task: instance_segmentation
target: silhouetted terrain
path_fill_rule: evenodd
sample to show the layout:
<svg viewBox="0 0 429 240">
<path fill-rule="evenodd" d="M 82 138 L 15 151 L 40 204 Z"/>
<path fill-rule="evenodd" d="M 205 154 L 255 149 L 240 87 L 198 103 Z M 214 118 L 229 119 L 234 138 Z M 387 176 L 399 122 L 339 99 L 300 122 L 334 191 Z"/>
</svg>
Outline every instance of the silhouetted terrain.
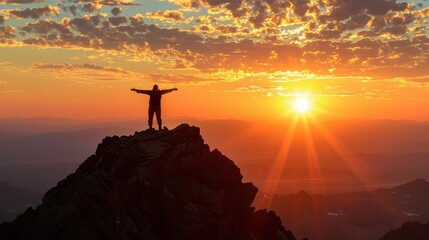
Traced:
<svg viewBox="0 0 429 240">
<path fill-rule="evenodd" d="M 13 185 L 8 182 L 0 182 L 0 223 L 6 221 L 10 221 L 15 219 L 17 215 L 21 213 L 30 206 L 34 207 L 40 204 L 41 200 L 42 194 L 18 187 Z"/>
<path fill-rule="evenodd" d="M 303 192 L 287 195 L 273 195 L 259 192 L 253 204 L 258 208 L 267 208 L 276 212 L 283 220 L 286 226 L 290 227 L 298 239 L 305 237 L 309 237 L 309 239 L 324 239 L 328 240 L 337 239 L 342 239 L 357 240 L 364 239 L 369 240 L 374 239 L 378 239 L 385 233 L 391 229 L 397 228 L 407 221 L 429 222 L 429 182 L 422 179 L 417 180 L 389 189 L 382 189 L 366 192 L 355 192 L 331 195 L 322 195 L 318 194 L 314 195 Z M 409 239 L 415 239 L 411 237 Z"/>
<path fill-rule="evenodd" d="M 75 173 L 68 176 L 45 194 L 41 205 L 34 209 L 29 209 L 14 222 L 0 224 L 0 235 L 2 240 L 75 239 L 217 239 L 263 240 L 278 239 L 291 240 L 295 239 L 291 232 L 285 230 L 279 218 L 274 213 L 263 210 L 256 211 L 250 207 L 258 189 L 250 183 L 243 183 L 240 171 L 233 162 L 216 150 L 210 151 L 209 146 L 204 143 L 198 128 L 182 125 L 172 130 L 165 130 L 158 132 L 140 132 L 128 137 L 106 137 L 98 147 L 95 153 L 79 166 Z"/>
<path fill-rule="evenodd" d="M 425 240 L 429 239 L 429 222 L 425 224 L 423 224 L 416 222 L 408 222 L 404 224 L 398 229 L 392 230 L 385 234 L 380 240 L 406 240 L 410 239 L 415 240 Z"/>
<path fill-rule="evenodd" d="M 429 179 L 429 147 L 429 123 L 423 123 L 407 121 L 377 120 L 349 120 L 320 122 L 319 125 L 310 123 L 308 129 L 301 124 L 296 125 L 292 139 L 286 139 L 291 129 L 291 123 L 287 121 L 273 121 L 262 123 L 234 120 L 185 120 L 199 126 L 209 145 L 220 149 L 238 163 L 247 181 L 251 181 L 263 190 L 279 151 L 285 142 L 291 145 L 281 177 L 279 193 L 291 193 L 303 190 L 314 193 L 339 193 L 349 191 L 361 191 L 393 186 L 420 177 Z M 101 136 L 129 134 L 135 129 L 143 129 L 146 125 L 146 120 L 136 120 L 101 122 L 77 121 L 62 119 L 0 119 L 0 181 L 8 181 L 16 185 L 44 192 L 51 187 L 60 179 L 66 176 L 80 163 L 81 159 L 93 152 Z M 313 142 L 317 157 L 317 166 L 309 165 L 308 140 Z M 342 144 L 335 149 L 327 139 L 333 139 Z M 165 121 L 167 126 L 176 125 L 181 119 Z M 311 176 L 311 172 L 320 172 L 318 177 Z M 311 134 L 311 138 L 306 133 L 307 129 Z"/>
<path fill-rule="evenodd" d="M 397 228 L 406 221 L 428 221 L 426 207 L 421 200 L 417 200 L 419 193 L 428 192 L 417 187 L 417 193 L 408 194 L 414 197 L 407 208 L 406 203 L 409 199 L 390 198 L 382 197 L 394 202 L 396 214 L 386 212 L 389 204 L 374 199 L 372 190 L 382 187 L 392 190 L 392 186 L 420 177 L 429 180 L 429 123 L 422 123 L 406 121 L 376 120 L 370 121 L 356 120 L 323 122 L 324 129 L 332 134 L 338 143 L 342 143 L 341 154 L 334 149 L 321 129 L 313 124 L 309 126 L 317 157 L 317 167 L 309 165 L 308 144 L 308 136 L 303 126 L 298 124 L 292 140 L 287 138 L 291 127 L 291 123 L 282 121 L 262 123 L 234 120 L 185 120 L 189 122 L 199 125 L 207 143 L 234 159 L 246 181 L 252 181 L 260 190 L 264 191 L 272 169 L 276 168 L 273 164 L 283 143 L 290 142 L 291 146 L 280 177 L 278 194 L 296 193 L 302 190 L 307 191 L 292 195 L 290 202 L 295 203 L 299 200 L 302 204 L 289 204 L 282 201 L 279 213 L 288 227 L 293 227 L 299 237 L 330 233 L 329 237 L 351 235 L 356 239 L 375 236 L 380 237 L 391 229 Z M 98 122 L 86 122 L 63 119 L 0 119 L 0 181 L 7 181 L 16 186 L 36 192 L 45 192 L 76 169 L 83 159 L 93 153 L 100 139 L 107 135 L 131 134 L 136 129 L 142 129 L 146 124 L 146 120 Z M 7 220 L 13 219 L 18 212 L 10 212 L 0 209 L 0 214 Z M 291 219 L 282 209 L 286 206 L 294 207 L 296 211 L 289 210 L 288 214 L 303 214 Z M 320 202 L 321 207 L 318 211 L 303 207 Z M 28 197 L 22 197 L 16 202 L 23 202 L 24 206 L 33 203 Z M 348 219 L 344 221 L 344 212 L 338 212 L 342 209 L 348 209 Z M 178 120 L 166 121 L 167 126 L 175 125 Z M 325 230 L 318 230 L 320 225 L 324 225 Z M 308 193 L 323 193 L 323 195 L 312 195 Z M 312 176 L 314 172 L 320 173 L 317 177 Z M 1 201 L 7 195 L 0 195 Z M 41 201 L 41 195 L 35 199 Z M 336 192 L 339 197 L 332 197 Z M 306 224 L 299 224 L 302 220 Z"/>
</svg>

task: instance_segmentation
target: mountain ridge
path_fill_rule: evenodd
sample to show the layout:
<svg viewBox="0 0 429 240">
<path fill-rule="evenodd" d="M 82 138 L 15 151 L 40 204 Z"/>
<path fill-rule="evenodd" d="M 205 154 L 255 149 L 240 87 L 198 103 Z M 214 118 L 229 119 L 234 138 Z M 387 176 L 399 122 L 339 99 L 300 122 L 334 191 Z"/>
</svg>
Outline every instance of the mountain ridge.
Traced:
<svg viewBox="0 0 429 240">
<path fill-rule="evenodd" d="M 262 210 L 255 211 L 251 204 L 258 189 L 250 183 L 243 183 L 239 168 L 217 149 L 211 151 L 202 138 L 197 127 L 183 124 L 170 131 L 165 129 L 159 132 L 151 131 L 138 132 L 130 136 L 105 137 L 94 154 L 79 166 L 77 170 L 48 191 L 43 197 L 42 204 L 35 209 L 30 208 L 13 222 L 0 224 L 0 236 L 4 239 L 138 239 L 273 239 L 294 240 L 293 234 L 282 226 L 280 218 L 270 211 Z"/>
</svg>

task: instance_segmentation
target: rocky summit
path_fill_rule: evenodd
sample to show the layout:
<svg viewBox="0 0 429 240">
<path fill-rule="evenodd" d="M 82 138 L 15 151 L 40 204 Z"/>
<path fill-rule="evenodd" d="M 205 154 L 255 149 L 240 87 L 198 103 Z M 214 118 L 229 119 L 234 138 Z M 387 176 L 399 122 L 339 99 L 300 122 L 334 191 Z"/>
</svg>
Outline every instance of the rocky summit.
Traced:
<svg viewBox="0 0 429 240">
<path fill-rule="evenodd" d="M 59 183 L 45 194 L 41 205 L 34 209 L 29 208 L 13 222 L 0 224 L 0 240 L 58 240 L 62 239 L 79 240 L 123 240 L 127 239 L 168 240 L 203 239 L 230 240 L 291 240 L 295 239 L 290 231 L 286 231 L 275 213 L 264 210 L 255 211 L 251 205 L 258 189 L 250 183 L 243 183 L 239 168 L 218 150 L 210 151 L 209 146 L 204 143 L 198 128 L 183 124 L 172 130 L 150 131 L 136 132 L 133 136 L 106 137 L 98 147 L 95 154 L 91 156 L 73 173 Z"/>
</svg>

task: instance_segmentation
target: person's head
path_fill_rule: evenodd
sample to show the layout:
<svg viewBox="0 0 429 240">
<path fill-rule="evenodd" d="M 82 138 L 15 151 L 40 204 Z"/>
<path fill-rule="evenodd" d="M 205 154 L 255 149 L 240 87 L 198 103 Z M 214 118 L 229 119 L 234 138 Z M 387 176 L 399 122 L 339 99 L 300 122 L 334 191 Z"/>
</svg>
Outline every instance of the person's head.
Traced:
<svg viewBox="0 0 429 240">
<path fill-rule="evenodd" d="M 154 84 L 156 85 L 154 85 L 152 90 L 156 91 L 159 90 L 158 85 Z"/>
</svg>

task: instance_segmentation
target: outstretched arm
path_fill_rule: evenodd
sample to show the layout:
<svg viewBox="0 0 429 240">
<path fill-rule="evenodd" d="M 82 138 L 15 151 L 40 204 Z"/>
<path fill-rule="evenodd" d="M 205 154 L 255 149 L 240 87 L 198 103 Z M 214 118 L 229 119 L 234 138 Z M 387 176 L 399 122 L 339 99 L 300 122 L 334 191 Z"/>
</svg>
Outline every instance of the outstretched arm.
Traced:
<svg viewBox="0 0 429 240">
<path fill-rule="evenodd" d="M 162 90 L 161 91 L 160 90 L 161 94 L 165 94 L 173 91 L 177 91 L 179 89 L 175 88 L 170 89 Z"/>
<path fill-rule="evenodd" d="M 133 88 L 132 87 L 131 91 L 134 91 L 138 93 L 149 94 L 153 91 L 149 90 L 141 90 Z"/>
</svg>

